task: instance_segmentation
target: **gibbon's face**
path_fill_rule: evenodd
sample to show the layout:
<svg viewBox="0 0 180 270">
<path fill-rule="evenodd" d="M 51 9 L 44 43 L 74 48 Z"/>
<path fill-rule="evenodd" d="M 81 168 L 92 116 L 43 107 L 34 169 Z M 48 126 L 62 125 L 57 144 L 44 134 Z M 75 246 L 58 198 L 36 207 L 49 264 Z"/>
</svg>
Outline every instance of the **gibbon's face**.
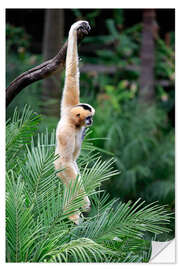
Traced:
<svg viewBox="0 0 180 270">
<path fill-rule="evenodd" d="M 71 116 L 74 122 L 77 127 L 84 126 L 91 126 L 93 122 L 93 116 L 95 113 L 95 111 L 93 107 L 87 104 L 79 104 L 75 106 L 74 106 L 71 111 Z"/>
</svg>

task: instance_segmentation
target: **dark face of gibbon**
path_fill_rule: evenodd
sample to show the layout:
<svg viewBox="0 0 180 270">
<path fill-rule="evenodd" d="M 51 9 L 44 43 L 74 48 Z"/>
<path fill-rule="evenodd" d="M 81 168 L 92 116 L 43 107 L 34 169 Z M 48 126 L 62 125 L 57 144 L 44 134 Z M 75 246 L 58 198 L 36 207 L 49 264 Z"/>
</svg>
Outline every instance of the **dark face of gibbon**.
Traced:
<svg viewBox="0 0 180 270">
<path fill-rule="evenodd" d="M 76 127 L 87 126 L 87 127 L 92 125 L 93 121 L 93 116 L 95 113 L 95 111 L 93 107 L 88 104 L 81 104 L 74 106 L 71 110 L 71 116 L 73 120 L 74 124 L 75 122 Z"/>
</svg>

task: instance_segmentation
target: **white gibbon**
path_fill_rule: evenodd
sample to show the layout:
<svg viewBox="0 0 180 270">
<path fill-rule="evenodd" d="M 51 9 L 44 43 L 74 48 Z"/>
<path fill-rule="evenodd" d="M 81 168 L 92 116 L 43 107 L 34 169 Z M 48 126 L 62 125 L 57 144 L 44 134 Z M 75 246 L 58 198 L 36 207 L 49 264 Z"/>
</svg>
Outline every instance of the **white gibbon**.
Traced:
<svg viewBox="0 0 180 270">
<path fill-rule="evenodd" d="M 55 154 L 60 156 L 55 160 L 55 169 L 58 170 L 64 169 L 56 174 L 66 185 L 72 180 L 76 179 L 80 173 L 76 161 L 80 153 L 82 141 L 84 136 L 86 127 L 92 125 L 92 118 L 95 112 L 94 108 L 88 104 L 84 104 L 80 103 L 79 98 L 80 93 L 79 88 L 79 65 L 77 43 L 77 32 L 80 28 L 86 35 L 90 31 L 90 27 L 88 21 L 78 21 L 72 25 L 69 32 L 67 52 L 66 59 L 65 78 L 65 82 L 61 104 L 61 117 L 56 130 L 56 147 Z M 69 217 L 70 221 L 71 220 L 77 224 L 79 223 L 80 213 L 78 210 L 77 212 Z M 88 210 L 90 207 L 90 202 L 88 196 L 84 196 L 84 209 Z"/>
</svg>

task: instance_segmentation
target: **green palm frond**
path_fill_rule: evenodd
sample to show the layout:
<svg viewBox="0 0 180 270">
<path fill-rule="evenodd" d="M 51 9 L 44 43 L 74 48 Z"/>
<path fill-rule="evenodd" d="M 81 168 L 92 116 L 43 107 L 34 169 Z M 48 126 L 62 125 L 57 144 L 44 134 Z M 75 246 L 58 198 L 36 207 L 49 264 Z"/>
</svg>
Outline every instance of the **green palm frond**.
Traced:
<svg viewBox="0 0 180 270">
<path fill-rule="evenodd" d="M 97 157 L 92 167 L 88 168 L 88 162 L 86 165 L 83 171 L 82 172 L 82 176 L 83 182 L 85 189 L 88 194 L 92 192 L 97 188 L 98 188 L 103 181 L 106 181 L 112 177 L 120 173 L 118 171 L 113 169 L 113 165 L 115 162 L 116 161 L 112 158 L 108 160 L 104 161 L 102 161 L 100 157 Z"/>
<path fill-rule="evenodd" d="M 58 185 L 59 179 L 56 177 L 53 163 L 56 158 L 54 155 L 54 148 L 51 143 L 53 139 L 52 140 L 53 135 L 49 138 L 48 134 L 46 133 L 38 136 L 37 144 L 36 145 L 32 139 L 30 146 L 26 146 L 26 152 L 24 156 L 25 161 L 19 161 L 19 167 L 21 168 L 20 172 L 24 180 L 30 200 L 30 204 L 35 204 L 35 207 L 41 208 L 44 201 L 48 196 L 49 192 Z"/>
<path fill-rule="evenodd" d="M 35 248 L 34 243 L 36 241 L 38 241 L 38 234 L 41 229 L 41 224 L 33 219 L 33 207 L 27 207 L 26 204 L 25 191 L 25 187 L 20 175 L 17 178 L 12 171 L 7 174 L 7 179 L 6 181 L 7 185 L 6 214 L 6 228 L 7 250 L 7 261 L 12 262 L 21 262 L 30 260 Z"/>
<path fill-rule="evenodd" d="M 108 208 L 109 206 L 110 208 L 112 204 L 112 200 L 110 199 L 110 195 L 104 192 L 97 192 L 99 193 L 94 193 L 96 194 L 91 195 L 91 207 L 92 209 L 90 213 L 90 216 L 94 216 L 96 215 L 98 216 L 102 214 L 104 210 Z"/>
<path fill-rule="evenodd" d="M 117 261 L 116 262 L 140 262 L 138 261 L 148 262 L 149 259 L 151 254 L 151 245 L 150 241 L 142 239 L 130 238 L 126 238 L 120 239 L 117 237 L 113 239 L 115 240 L 105 240 L 102 245 L 109 249 L 114 251 L 115 252 L 119 255 L 118 261 L 117 260 L 116 258 L 113 259 Z"/>
<path fill-rule="evenodd" d="M 93 151 L 97 151 L 101 153 L 108 154 L 106 155 L 114 156 L 114 153 L 111 152 L 101 148 L 97 147 L 96 146 L 92 144 L 92 141 L 98 140 L 98 138 L 93 138 L 95 139 L 86 139 L 83 143 L 82 150 L 89 151 L 91 151 L 93 148 Z M 105 140 L 104 138 L 101 139 Z"/>
<path fill-rule="evenodd" d="M 68 261 L 77 262 L 101 262 L 105 261 L 106 255 L 110 254 L 112 256 L 113 252 L 98 244 L 94 241 L 90 239 L 86 238 L 78 238 L 80 239 L 70 241 L 69 243 L 62 245 L 60 249 L 56 251 L 56 254 L 52 254 L 52 262 L 70 262 Z"/>
<path fill-rule="evenodd" d="M 111 200 L 107 194 L 103 195 L 100 191 L 100 184 L 115 175 L 120 174 L 113 168 L 115 160 L 113 158 L 106 161 L 102 161 L 101 157 L 92 144 L 88 144 L 88 151 L 83 150 L 79 161 L 81 176 L 67 185 L 63 184 L 57 176 L 54 167 L 55 132 L 49 134 L 47 130 L 44 134 L 38 134 L 35 139 L 31 138 L 39 121 L 38 115 L 37 117 L 26 107 L 22 116 L 15 112 L 13 119 L 8 122 L 7 130 L 9 130 L 7 137 L 13 137 L 8 139 L 7 151 L 6 210 L 6 254 L 8 262 L 141 262 L 148 261 L 149 248 L 143 237 L 145 232 L 151 232 L 155 234 L 159 234 L 163 232 L 168 232 L 167 226 L 169 223 L 170 215 L 165 208 L 155 203 L 147 205 L 139 200 L 134 203 L 124 203 L 116 199 Z M 87 218 L 82 218 L 78 227 L 67 218 L 83 207 L 84 202 L 83 198 L 85 194 L 91 197 L 92 209 Z M 13 126 L 16 132 L 13 135 Z"/>
<path fill-rule="evenodd" d="M 102 140 L 106 140 L 106 138 L 88 138 L 88 137 L 92 132 L 88 130 L 87 131 L 85 137 L 85 138 L 83 141 L 80 157 L 78 159 L 78 165 L 80 169 L 81 172 L 87 164 L 91 164 L 96 161 L 96 160 L 99 156 L 100 153 L 106 153 L 107 155 L 114 156 L 114 154 L 101 148 L 97 147 L 93 144 L 93 141 Z"/>
<path fill-rule="evenodd" d="M 95 217 L 83 224 L 82 228 L 78 229 L 76 233 L 79 237 L 83 236 L 100 241 L 105 240 L 111 240 L 115 237 L 123 238 L 128 237 L 140 239 L 143 238 L 144 233 L 148 231 L 153 233 L 158 234 L 171 231 L 162 225 L 168 225 L 170 221 L 170 215 L 165 208 L 154 203 L 144 206 L 145 201 L 141 202 L 139 198 L 133 205 L 130 201 L 127 203 L 119 202 L 118 205 L 116 200 L 112 200 L 111 204 L 108 205 L 101 214 L 97 214 Z M 115 207 L 115 203 L 117 206 Z"/>
<path fill-rule="evenodd" d="M 69 182 L 68 184 L 64 185 L 63 203 L 64 214 L 65 213 L 70 213 L 77 209 L 81 207 L 83 207 L 83 203 L 84 203 L 83 199 L 86 194 L 83 187 L 82 181 L 77 177 L 77 179 Z"/>
<path fill-rule="evenodd" d="M 70 189 L 66 189 L 67 187 L 59 182 L 59 186 L 55 188 L 53 187 L 46 197 L 42 197 L 41 209 L 38 207 L 38 217 L 42 225 L 41 237 L 41 241 L 36 245 L 36 251 L 32 260 L 34 262 L 38 261 L 42 262 L 48 258 L 49 261 L 52 257 L 52 255 L 57 249 L 60 249 L 62 245 L 70 240 L 70 236 L 69 234 L 70 228 L 75 225 L 69 221 L 68 217 L 73 214 L 83 205 L 83 201 L 84 193 L 80 192 L 78 179 L 71 184 L 69 184 Z"/>
<path fill-rule="evenodd" d="M 48 233 L 50 233 L 53 226 L 53 230 L 58 223 L 58 229 L 60 224 L 60 223 L 67 222 L 68 222 L 67 218 L 71 215 L 75 213 L 76 211 L 82 207 L 83 207 L 84 201 L 83 199 L 86 193 L 82 190 L 78 179 L 74 180 L 76 181 L 72 181 L 67 185 L 59 183 L 59 185 L 54 188 L 54 186 L 48 194 L 46 194 L 42 197 L 41 208 L 38 208 L 39 215 L 40 219 L 44 225 L 45 230 L 47 228 Z"/>
<path fill-rule="evenodd" d="M 16 109 L 12 118 L 7 121 L 6 136 L 6 152 L 7 168 L 11 168 L 14 164 L 14 160 L 17 154 L 24 148 L 26 144 L 30 142 L 31 140 L 32 135 L 34 135 L 36 130 L 37 130 L 37 126 L 40 121 L 40 116 L 36 114 L 27 106 L 25 106 L 21 116 L 20 114 L 17 109 Z"/>
</svg>

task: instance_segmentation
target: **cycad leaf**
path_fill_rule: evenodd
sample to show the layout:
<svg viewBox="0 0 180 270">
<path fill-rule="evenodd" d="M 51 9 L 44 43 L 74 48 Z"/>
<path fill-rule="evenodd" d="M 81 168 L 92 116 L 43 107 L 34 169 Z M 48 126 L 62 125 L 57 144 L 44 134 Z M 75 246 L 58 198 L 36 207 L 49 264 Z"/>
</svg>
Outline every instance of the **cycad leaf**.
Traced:
<svg viewBox="0 0 180 270">
<path fill-rule="evenodd" d="M 133 205 L 131 202 L 125 203 L 119 201 L 118 199 L 110 200 L 108 196 L 103 197 L 97 189 L 102 182 L 119 173 L 113 169 L 114 158 L 107 161 L 102 161 L 95 149 L 90 143 L 85 144 L 89 151 L 83 151 L 79 161 L 81 172 L 81 178 L 71 181 L 66 187 L 56 176 L 53 163 L 54 159 L 55 133 L 53 132 L 51 137 L 47 132 L 37 136 L 36 140 L 30 140 L 39 120 L 35 118 L 27 107 L 21 119 L 16 111 L 11 123 L 8 123 L 7 146 L 7 159 L 8 163 L 7 182 L 7 203 L 6 207 L 7 223 L 7 261 L 16 262 L 130 262 L 146 261 L 145 257 L 140 250 L 144 243 L 143 236 L 146 231 L 155 233 L 156 234 L 170 231 L 163 226 L 169 224 L 170 216 L 163 206 L 160 206 L 155 203 L 144 206 L 144 202 L 137 200 Z M 95 210 L 89 217 L 82 219 L 79 226 L 69 221 L 68 216 L 76 212 L 79 208 L 83 207 L 83 199 L 84 195 L 91 195 L 92 206 Z M 27 142 L 28 146 L 24 147 Z"/>
<path fill-rule="evenodd" d="M 25 106 L 21 116 L 19 113 L 16 108 L 13 116 L 11 120 L 12 121 L 8 120 L 7 124 L 6 133 L 6 151 L 7 169 L 11 169 L 14 165 L 15 167 L 14 160 L 19 153 L 25 145 L 31 141 L 31 138 L 37 129 L 37 124 L 38 124 L 40 120 L 40 116 L 36 114 L 31 110 L 30 111 L 30 107 Z"/>
<path fill-rule="evenodd" d="M 98 244 L 94 241 L 90 239 L 86 238 L 80 238 L 76 240 L 73 240 L 70 242 L 61 246 L 61 248 L 55 252 L 57 254 L 52 254 L 52 262 L 70 262 L 68 261 L 75 262 L 103 262 L 105 259 L 105 257 L 108 253 L 108 249 L 105 248 Z M 109 251 L 109 254 L 113 255 L 113 252 Z"/>
<path fill-rule="evenodd" d="M 88 168 L 88 164 L 87 163 L 82 173 L 82 179 L 86 192 L 89 194 L 94 191 L 97 187 L 99 187 L 102 182 L 107 180 L 111 178 L 113 176 L 118 174 L 120 173 L 116 170 L 113 170 L 113 165 L 115 161 L 113 158 L 109 160 L 105 161 L 102 161 L 100 157 L 97 157 L 92 167 L 90 168 Z"/>
<path fill-rule="evenodd" d="M 52 144 L 53 140 L 53 134 L 50 139 L 47 132 L 44 134 L 39 134 L 37 143 L 36 147 L 32 139 L 31 145 L 26 147 L 26 152 L 24 159 L 26 163 L 19 161 L 19 165 L 21 168 L 20 172 L 25 182 L 26 190 L 29 194 L 31 204 L 35 204 L 34 210 L 42 208 L 42 204 L 46 202 L 45 201 L 48 197 L 48 200 L 52 197 L 48 194 L 52 192 L 52 189 L 55 189 L 60 181 L 55 174 L 54 164 L 53 166 L 54 161 L 57 157 L 54 156 L 54 145 Z"/>
<path fill-rule="evenodd" d="M 8 255 L 7 260 L 11 262 L 23 262 L 31 260 L 32 255 L 34 250 L 34 244 L 38 237 L 38 233 L 40 229 L 40 224 L 39 224 L 33 220 L 33 216 L 32 207 L 27 207 L 25 202 L 24 189 L 24 184 L 21 180 L 21 176 L 16 179 L 16 177 L 12 171 L 7 177 L 7 189 L 6 212 L 6 217 L 7 221 L 6 226 L 6 230 L 7 244 L 10 250 Z"/>
<path fill-rule="evenodd" d="M 100 241 L 105 240 L 111 240 L 115 237 L 123 238 L 124 237 L 131 237 L 141 239 L 146 231 L 158 234 L 171 231 L 163 226 L 168 224 L 170 220 L 170 214 L 166 211 L 164 207 L 156 204 L 150 204 L 143 207 L 144 202 L 140 202 L 138 199 L 133 205 L 131 202 L 125 203 L 120 202 L 116 207 L 114 205 L 118 203 L 114 200 L 112 201 L 104 211 L 99 213 L 93 218 L 86 223 L 83 224 L 82 228 L 78 229 L 78 227 L 76 232 L 78 236 L 84 235 L 86 237 Z"/>
</svg>

